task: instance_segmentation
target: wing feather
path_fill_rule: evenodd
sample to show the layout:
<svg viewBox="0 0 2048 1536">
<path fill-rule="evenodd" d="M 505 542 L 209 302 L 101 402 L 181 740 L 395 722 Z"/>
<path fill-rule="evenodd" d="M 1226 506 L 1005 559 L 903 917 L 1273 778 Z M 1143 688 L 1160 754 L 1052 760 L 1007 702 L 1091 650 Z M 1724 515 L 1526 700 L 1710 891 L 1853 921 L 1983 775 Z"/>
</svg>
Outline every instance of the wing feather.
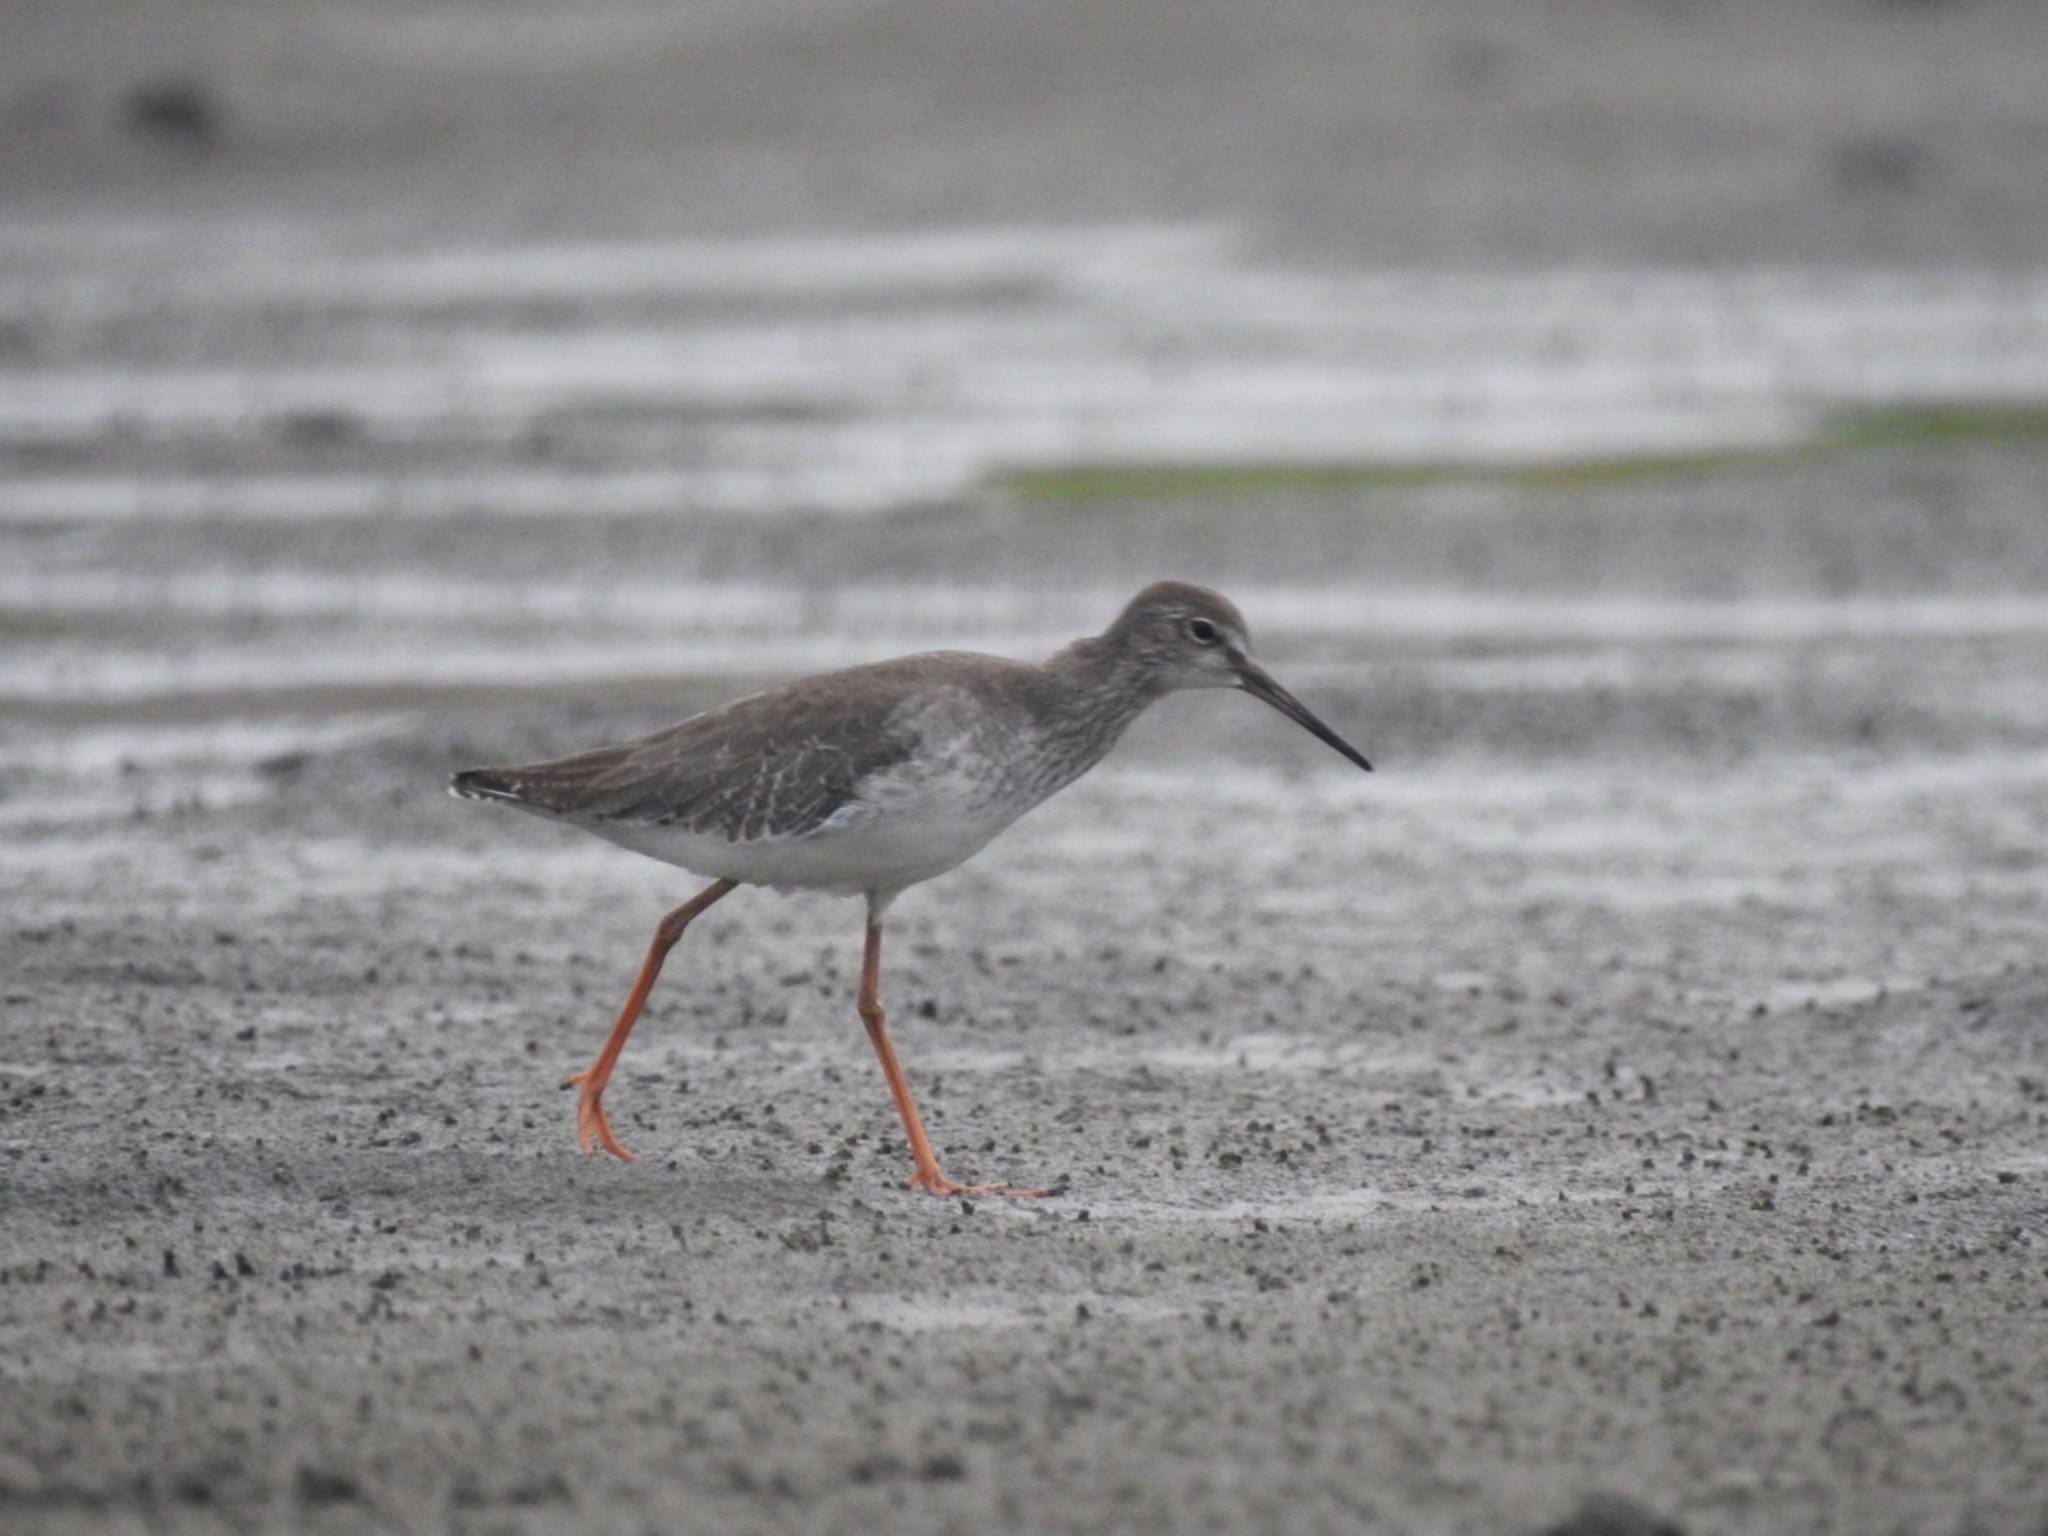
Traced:
<svg viewBox="0 0 2048 1536">
<path fill-rule="evenodd" d="M 456 775 L 451 786 L 459 796 L 508 802 L 539 814 L 585 824 L 670 825 L 735 841 L 805 836 L 857 800 L 863 780 L 907 762 L 920 746 L 914 711 L 901 708 L 929 678 L 931 658 L 907 658 L 801 680 L 734 701 L 639 739 L 541 763 L 480 768 Z"/>
</svg>

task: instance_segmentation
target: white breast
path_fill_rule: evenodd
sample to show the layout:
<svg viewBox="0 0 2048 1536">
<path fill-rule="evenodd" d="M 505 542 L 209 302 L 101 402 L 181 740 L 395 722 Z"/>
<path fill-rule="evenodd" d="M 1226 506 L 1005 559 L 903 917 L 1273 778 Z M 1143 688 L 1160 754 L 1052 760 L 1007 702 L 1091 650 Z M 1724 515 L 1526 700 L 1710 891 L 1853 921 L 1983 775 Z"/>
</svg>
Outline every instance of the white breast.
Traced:
<svg viewBox="0 0 2048 1536">
<path fill-rule="evenodd" d="M 969 741 L 932 745 L 910 762 L 867 777 L 854 798 L 816 828 L 800 836 L 767 836 L 739 841 L 674 825 L 584 822 L 588 829 L 619 845 L 713 879 L 839 894 L 891 894 L 952 869 L 972 855 L 1034 805 L 990 794 L 990 775 L 980 772 Z"/>
</svg>

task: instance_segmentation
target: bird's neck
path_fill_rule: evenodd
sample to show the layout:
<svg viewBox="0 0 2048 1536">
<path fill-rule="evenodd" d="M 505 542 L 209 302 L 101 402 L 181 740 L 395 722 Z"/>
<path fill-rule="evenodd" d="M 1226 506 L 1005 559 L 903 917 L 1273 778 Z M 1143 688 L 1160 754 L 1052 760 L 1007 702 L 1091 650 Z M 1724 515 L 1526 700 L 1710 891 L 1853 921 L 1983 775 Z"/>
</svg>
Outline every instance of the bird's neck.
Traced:
<svg viewBox="0 0 2048 1536">
<path fill-rule="evenodd" d="M 1094 637 L 1076 641 L 1041 664 L 1056 701 L 1052 712 L 1075 755 L 1090 765 L 1104 755 L 1140 713 L 1168 691 L 1155 669 L 1148 668 L 1107 637 Z"/>
<path fill-rule="evenodd" d="M 999 800 L 1012 817 L 1073 782 L 1103 758 L 1139 713 L 1166 690 L 1157 687 L 1155 678 L 1105 637 L 1077 641 L 1044 662 L 1022 670 L 1017 679 L 1031 718 L 1028 734 L 1020 749 L 998 751 Z"/>
</svg>

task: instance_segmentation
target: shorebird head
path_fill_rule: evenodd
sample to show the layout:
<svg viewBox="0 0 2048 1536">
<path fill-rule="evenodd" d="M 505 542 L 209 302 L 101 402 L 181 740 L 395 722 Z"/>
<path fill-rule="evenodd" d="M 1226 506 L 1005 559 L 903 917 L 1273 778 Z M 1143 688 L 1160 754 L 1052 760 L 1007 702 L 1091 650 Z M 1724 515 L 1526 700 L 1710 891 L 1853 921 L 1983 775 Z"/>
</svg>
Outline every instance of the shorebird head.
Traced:
<svg viewBox="0 0 2048 1536">
<path fill-rule="evenodd" d="M 1366 771 L 1372 771 L 1368 760 L 1306 707 L 1251 658 L 1247 625 L 1235 604 L 1214 589 L 1179 581 L 1160 581 L 1144 589 L 1130 601 L 1104 638 L 1154 675 L 1165 690 L 1220 687 L 1242 689 L 1272 706 Z"/>
</svg>

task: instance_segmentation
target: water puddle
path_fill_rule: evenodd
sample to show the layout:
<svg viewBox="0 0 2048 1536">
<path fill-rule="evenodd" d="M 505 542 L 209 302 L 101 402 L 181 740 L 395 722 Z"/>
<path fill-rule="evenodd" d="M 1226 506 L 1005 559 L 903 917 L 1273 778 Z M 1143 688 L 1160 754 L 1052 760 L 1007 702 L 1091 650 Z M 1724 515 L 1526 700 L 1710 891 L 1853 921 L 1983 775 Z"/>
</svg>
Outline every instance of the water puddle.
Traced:
<svg viewBox="0 0 2048 1536">
<path fill-rule="evenodd" d="M 1538 1202 L 1554 1203 L 1558 1194 L 1553 1184 L 1524 1184 L 1490 1175 L 1484 1184 L 1429 1190 L 1360 1188 L 1296 1192 L 1207 1203 L 1109 1199 L 1088 1201 L 1091 1218 L 1234 1224 L 1260 1220 L 1275 1224 L 1330 1225 L 1373 1225 L 1398 1217 L 1435 1213 L 1457 1215 L 1506 1213 Z M 1627 1198 L 1620 1188 L 1574 1184 L 1568 1195 L 1571 1203 L 1602 1203 Z"/>
<path fill-rule="evenodd" d="M 69 571 L 0 575 L 0 610 L 25 632 L 0 655 L 0 693 L 34 700 L 138 700 L 160 695 L 276 692 L 297 687 L 524 686 L 676 676 L 784 676 L 926 648 L 964 648 L 1034 659 L 1097 627 L 1129 594 L 1085 587 L 1058 593 L 970 584 L 851 584 L 830 590 L 756 582 L 564 580 L 200 568 L 168 571 Z M 1788 646 L 1825 639 L 1988 638 L 2048 633 L 2048 598 L 2014 597 L 1701 602 L 1603 599 L 1512 602 L 1458 595 L 1248 587 L 1238 595 L 1272 633 L 1333 641 L 1416 638 L 1439 643 L 1570 647 L 1517 656 L 1447 657 L 1410 664 L 1448 688 L 1562 691 L 1694 687 L 1765 690 L 1783 678 Z M 1293 667 L 1296 687 L 1356 683 L 1356 665 Z M 175 622 L 191 629 L 188 645 L 126 639 L 124 627 Z M 246 642 L 233 645 L 210 631 L 230 621 L 245 626 Z"/>
<path fill-rule="evenodd" d="M 1766 989 L 1762 1000 L 1775 1011 L 1808 1006 L 1827 1008 L 1859 1006 L 1893 996 L 1923 991 L 1926 986 L 1925 978 L 1843 976 L 1826 979 L 1792 979 L 1779 982 Z"/>
</svg>

